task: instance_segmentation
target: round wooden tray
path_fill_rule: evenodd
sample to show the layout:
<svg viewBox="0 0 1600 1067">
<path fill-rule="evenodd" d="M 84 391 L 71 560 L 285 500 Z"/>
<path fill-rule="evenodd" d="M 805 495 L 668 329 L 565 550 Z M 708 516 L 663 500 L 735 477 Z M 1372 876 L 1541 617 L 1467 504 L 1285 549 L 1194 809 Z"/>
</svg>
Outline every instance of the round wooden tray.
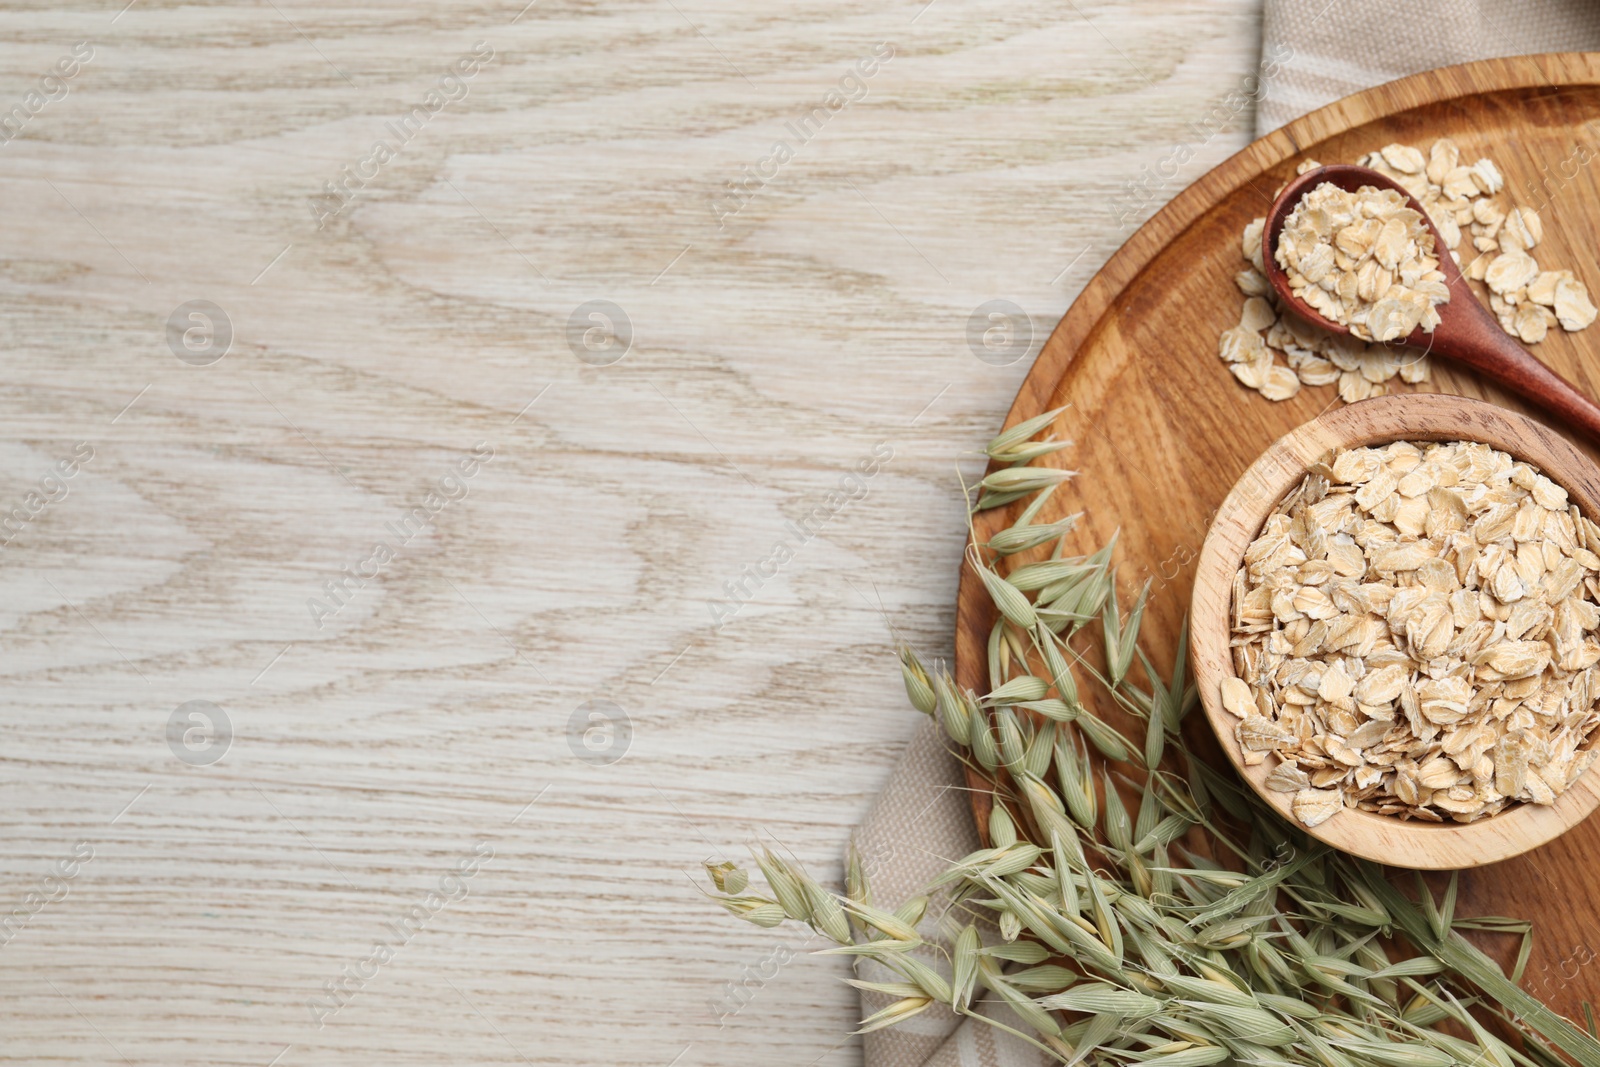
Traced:
<svg viewBox="0 0 1600 1067">
<path fill-rule="evenodd" d="M 1168 666 L 1190 597 L 1196 559 L 1215 512 L 1238 477 L 1274 440 L 1338 402 L 1334 387 L 1304 388 L 1293 400 L 1273 404 L 1238 385 L 1216 355 L 1217 336 L 1238 321 L 1241 297 L 1234 285 L 1242 228 L 1266 211 L 1274 189 L 1293 175 L 1299 161 L 1348 162 L 1393 141 L 1425 147 L 1440 135 L 1455 138 L 1467 157 L 1491 156 L 1503 172 L 1513 198 L 1537 207 L 1545 223 L 1545 239 L 1533 252 L 1542 265 L 1570 269 L 1600 292 L 1600 168 L 1582 165 L 1600 152 L 1600 87 L 1600 54 L 1552 54 L 1478 62 L 1419 74 L 1336 102 L 1256 141 L 1194 183 L 1134 234 L 1094 277 L 1044 345 L 1005 421 L 1008 426 L 1056 406 L 1072 404 L 1059 423 L 1077 444 L 1054 458 L 1080 473 L 1049 502 L 1054 515 L 1084 511 L 1067 551 L 1087 551 L 1119 530 L 1119 585 L 1125 604 L 1147 578 L 1154 582 L 1142 638 L 1158 664 Z M 1558 1010 L 1576 1016 L 1583 1000 L 1600 1000 L 1600 944 L 1591 887 L 1600 877 L 1600 819 L 1591 819 L 1540 850 L 1462 875 L 1460 914 L 1512 914 L 1537 920 L 1539 933 L 1524 985 Z M 986 690 L 986 642 L 995 614 L 975 576 L 963 570 L 958 601 L 956 673 L 961 686 Z M 1533 353 L 1592 397 L 1600 393 L 1600 328 L 1577 334 L 1554 331 Z M 1424 390 L 1478 397 L 1539 419 L 1539 413 L 1468 372 L 1437 364 Z M 976 516 L 979 540 L 1015 521 L 1015 507 Z M 982 778 L 972 778 L 975 813 L 985 827 L 990 798 Z M 1589 456 L 1600 456 L 1587 442 L 1576 442 Z"/>
</svg>

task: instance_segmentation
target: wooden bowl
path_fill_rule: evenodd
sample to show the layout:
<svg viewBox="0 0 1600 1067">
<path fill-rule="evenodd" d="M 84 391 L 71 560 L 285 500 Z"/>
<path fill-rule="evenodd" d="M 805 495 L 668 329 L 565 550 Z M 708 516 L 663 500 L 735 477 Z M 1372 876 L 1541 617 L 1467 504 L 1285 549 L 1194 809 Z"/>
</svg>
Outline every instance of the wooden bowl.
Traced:
<svg viewBox="0 0 1600 1067">
<path fill-rule="evenodd" d="M 1549 842 L 1590 815 L 1600 802 L 1600 774 L 1586 771 L 1549 807 L 1522 802 L 1474 823 L 1427 823 L 1348 808 L 1314 828 L 1306 828 L 1291 815 L 1292 794 L 1268 790 L 1264 781 L 1276 760 L 1246 768 L 1234 730 L 1238 720 L 1222 708 L 1218 689 L 1223 679 L 1236 674 L 1230 647 L 1231 588 L 1245 551 L 1269 515 L 1312 465 L 1332 450 L 1398 441 L 1464 440 L 1486 443 L 1535 466 L 1564 489 L 1585 515 L 1600 521 L 1600 470 L 1557 432 L 1509 410 L 1471 399 L 1440 394 L 1404 394 L 1373 398 L 1321 416 L 1282 436 L 1257 459 L 1234 486 L 1216 514 L 1199 556 L 1191 610 L 1193 667 L 1205 714 L 1231 761 L 1256 792 L 1288 820 L 1314 838 L 1350 854 L 1399 867 L 1439 871 L 1475 867 L 1507 859 Z"/>
</svg>

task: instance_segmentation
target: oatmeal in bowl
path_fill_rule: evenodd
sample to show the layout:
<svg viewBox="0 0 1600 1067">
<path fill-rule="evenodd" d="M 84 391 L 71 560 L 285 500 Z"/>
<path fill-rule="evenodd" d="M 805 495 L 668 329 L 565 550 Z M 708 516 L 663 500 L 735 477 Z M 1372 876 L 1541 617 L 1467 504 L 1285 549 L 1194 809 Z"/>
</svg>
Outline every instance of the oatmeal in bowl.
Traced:
<svg viewBox="0 0 1600 1067">
<path fill-rule="evenodd" d="M 1279 440 L 1244 474 L 1217 513 L 1199 560 L 1191 615 L 1197 682 L 1208 719 L 1229 756 L 1253 788 L 1311 836 L 1357 854 L 1403 866 L 1442 868 L 1469 866 L 1517 854 L 1559 834 L 1600 804 L 1600 787 L 1587 771 L 1600 751 L 1600 524 L 1600 470 L 1560 434 L 1508 410 L 1459 397 L 1420 394 L 1377 398 L 1325 414 Z"/>
</svg>

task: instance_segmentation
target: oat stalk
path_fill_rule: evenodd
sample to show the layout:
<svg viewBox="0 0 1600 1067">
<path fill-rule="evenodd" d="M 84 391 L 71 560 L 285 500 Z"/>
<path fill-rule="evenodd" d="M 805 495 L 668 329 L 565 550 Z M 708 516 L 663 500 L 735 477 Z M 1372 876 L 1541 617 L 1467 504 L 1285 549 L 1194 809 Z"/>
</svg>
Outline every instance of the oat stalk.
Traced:
<svg viewBox="0 0 1600 1067">
<path fill-rule="evenodd" d="M 994 784 L 987 847 L 956 860 L 918 896 L 891 911 L 874 903 L 865 866 L 852 854 L 844 894 L 830 893 L 794 862 L 764 851 L 757 859 L 771 895 L 753 892 L 744 873 L 723 863 L 707 866 L 725 908 L 761 926 L 798 920 L 836 943 L 828 952 L 877 965 L 851 983 L 885 1004 L 862 1021 L 861 1033 L 888 1027 L 939 1005 L 1011 1033 L 1068 1067 L 1200 1067 L 1225 1061 L 1264 1067 L 1549 1067 L 1566 1062 L 1600 1067 L 1600 1043 L 1528 995 L 1456 931 L 1475 928 L 1525 933 L 1515 978 L 1528 958 L 1528 924 L 1494 917 L 1457 917 L 1453 897 L 1412 903 L 1377 868 L 1316 844 L 1283 820 L 1234 775 L 1192 757 L 1180 731 L 1197 702 L 1182 635 L 1171 672 L 1164 678 L 1139 645 L 1146 595 L 1124 612 L 1118 602 L 1111 544 L 1085 557 L 1062 554 L 1069 521 L 1029 546 L 1039 509 L 1030 506 L 1012 530 L 1033 531 L 970 545 L 967 560 L 995 604 L 997 618 L 988 643 L 988 693 L 964 691 L 944 669 L 928 670 L 907 645 L 898 651 L 910 703 L 939 723 L 956 755 Z M 1053 412 L 1002 435 L 987 450 L 991 457 L 1025 457 L 984 481 L 977 508 L 1054 489 L 1063 472 L 1030 478 L 1030 439 L 1053 424 Z M 1401 939 L 1418 954 L 1397 961 Z"/>
</svg>

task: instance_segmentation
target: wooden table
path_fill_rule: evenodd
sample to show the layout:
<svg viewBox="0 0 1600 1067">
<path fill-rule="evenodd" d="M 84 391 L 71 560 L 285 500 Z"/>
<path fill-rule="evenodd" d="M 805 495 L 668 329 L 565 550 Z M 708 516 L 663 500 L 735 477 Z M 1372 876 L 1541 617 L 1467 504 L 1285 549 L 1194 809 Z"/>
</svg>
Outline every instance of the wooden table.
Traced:
<svg viewBox="0 0 1600 1067">
<path fill-rule="evenodd" d="M 0 1056 L 5 1062 L 290 1065 L 361 1063 L 847 1064 L 860 1061 L 842 962 L 807 956 L 799 933 L 757 931 L 722 914 L 690 884 L 700 862 L 774 839 L 832 879 L 844 841 L 913 727 L 892 662 L 890 624 L 931 657 L 948 654 L 963 523 L 954 477 L 999 422 L 1029 359 L 1082 284 L 1140 218 L 1246 140 L 1251 115 L 1222 103 L 1256 64 L 1255 4 L 839 4 L 763 11 L 732 3 L 407 5 L 113 3 L 0 12 L 0 171 L 6 196 L 1 252 L 0 661 Z M 1125 190 L 1183 141 L 1195 158 L 1133 197 Z"/>
</svg>

